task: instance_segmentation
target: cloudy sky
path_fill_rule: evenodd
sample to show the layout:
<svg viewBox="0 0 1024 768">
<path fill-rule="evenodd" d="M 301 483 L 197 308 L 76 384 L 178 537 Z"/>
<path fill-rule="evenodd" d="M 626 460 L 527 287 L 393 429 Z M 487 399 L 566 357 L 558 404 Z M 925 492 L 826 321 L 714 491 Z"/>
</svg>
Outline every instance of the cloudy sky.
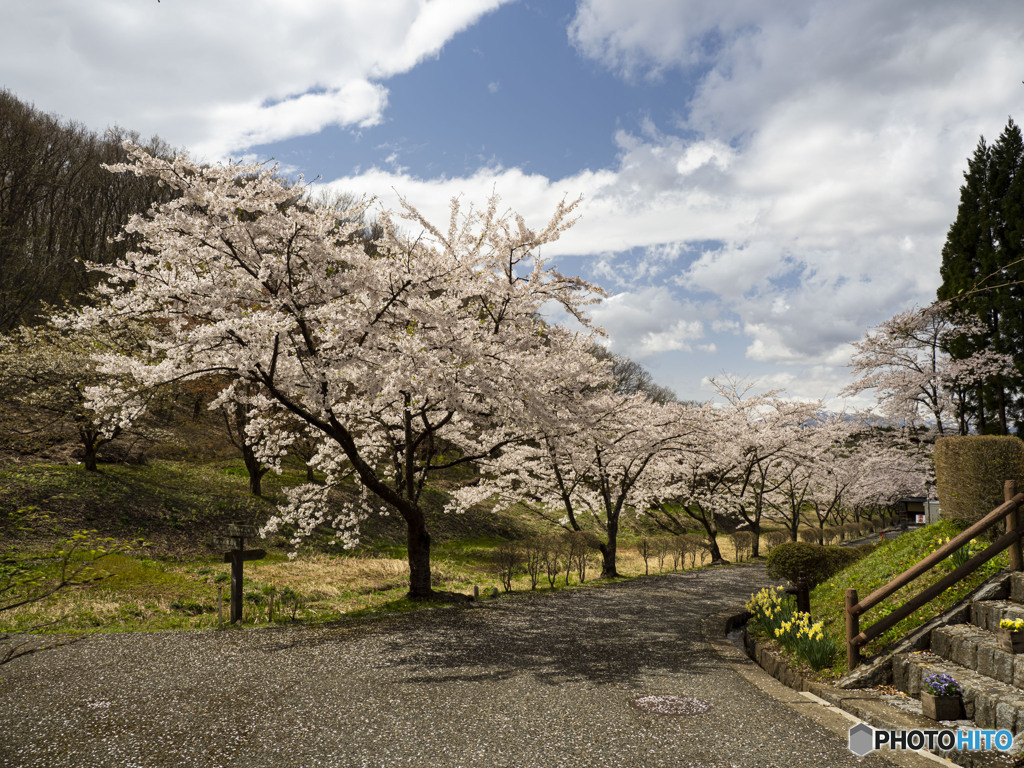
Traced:
<svg viewBox="0 0 1024 768">
<path fill-rule="evenodd" d="M 900 310 L 933 301 L 944 235 L 955 216 L 962 173 L 980 136 L 995 140 L 1010 116 L 1024 121 L 1024 2 L 1006 0 L 498 0 L 46 0 L 8 3 L 0 31 L 0 85 L 38 108 L 99 130 L 117 125 L 160 137 L 202 159 L 276 159 L 283 169 L 343 191 L 377 196 L 388 206 L 399 193 L 441 222 L 451 196 L 482 202 L 493 192 L 540 226 L 560 198 L 583 196 L 582 219 L 545 253 L 564 271 L 594 280 L 611 294 L 593 315 L 608 331 L 611 349 L 644 363 L 659 382 L 688 400 L 709 398 L 708 376 L 732 375 L 786 388 L 793 396 L 832 399 L 848 381 L 849 342 Z"/>
</svg>

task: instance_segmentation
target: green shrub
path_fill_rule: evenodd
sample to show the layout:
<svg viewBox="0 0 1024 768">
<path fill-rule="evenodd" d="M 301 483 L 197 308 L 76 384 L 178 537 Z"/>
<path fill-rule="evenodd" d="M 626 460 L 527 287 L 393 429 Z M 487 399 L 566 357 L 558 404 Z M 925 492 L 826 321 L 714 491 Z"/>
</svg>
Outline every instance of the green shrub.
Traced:
<svg viewBox="0 0 1024 768">
<path fill-rule="evenodd" d="M 777 578 L 785 578 L 795 584 L 802 570 L 810 587 L 817 585 L 861 558 L 870 549 L 825 546 L 803 542 L 788 542 L 778 546 L 769 553 L 767 560 L 768 574 Z"/>
<path fill-rule="evenodd" d="M 972 524 L 1003 503 L 1003 489 L 1005 480 L 1016 480 L 1019 488 L 1024 488 L 1024 441 L 1015 436 L 969 436 L 942 437 L 936 441 L 934 455 L 936 474 L 936 487 L 943 517 L 964 526 Z"/>
</svg>

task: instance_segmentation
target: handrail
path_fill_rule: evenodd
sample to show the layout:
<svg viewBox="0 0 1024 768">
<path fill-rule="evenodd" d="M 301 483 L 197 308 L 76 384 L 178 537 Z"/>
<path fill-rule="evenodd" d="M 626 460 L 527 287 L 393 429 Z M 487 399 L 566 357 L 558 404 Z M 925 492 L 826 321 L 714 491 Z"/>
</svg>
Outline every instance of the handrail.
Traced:
<svg viewBox="0 0 1024 768">
<path fill-rule="evenodd" d="M 915 565 L 858 603 L 856 588 L 846 588 L 845 602 L 848 670 L 853 670 L 860 661 L 859 649 L 872 639 L 880 635 L 1004 550 L 1011 546 L 1010 568 L 1017 571 L 1024 570 L 1021 544 L 1024 528 L 1018 525 L 1018 511 L 1024 503 L 1024 493 L 1017 494 L 1015 481 L 1004 482 L 1004 503 Z M 859 616 L 887 597 L 933 568 L 951 554 L 979 534 L 989 530 L 1005 518 L 1007 531 L 986 549 L 975 555 L 938 581 L 862 632 L 859 627 Z"/>
</svg>

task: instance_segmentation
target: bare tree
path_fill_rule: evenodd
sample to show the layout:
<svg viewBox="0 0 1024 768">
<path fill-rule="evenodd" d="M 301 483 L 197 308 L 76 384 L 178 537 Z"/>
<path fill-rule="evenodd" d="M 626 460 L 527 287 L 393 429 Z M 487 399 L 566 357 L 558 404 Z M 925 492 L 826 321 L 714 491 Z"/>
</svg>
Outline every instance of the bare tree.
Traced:
<svg viewBox="0 0 1024 768">
<path fill-rule="evenodd" d="M 493 554 L 494 565 L 505 592 L 510 592 L 512 588 L 512 582 L 523 560 L 522 553 L 519 547 L 513 543 L 504 543 L 497 548 Z"/>
<path fill-rule="evenodd" d="M 653 543 L 651 539 L 645 536 L 642 536 L 635 546 L 638 553 L 643 559 L 645 567 L 645 575 L 649 575 L 649 561 L 653 554 Z"/>
<path fill-rule="evenodd" d="M 93 281 L 84 262 L 111 263 L 126 254 L 131 242 L 115 238 L 133 212 L 147 209 L 152 202 L 170 199 L 173 193 L 153 180 L 119 177 L 105 171 L 100 164 L 121 162 L 126 156 L 120 141 L 138 136 L 117 128 L 103 138 L 74 123 L 64 123 L 19 101 L 10 91 L 0 90 L 0 332 L 8 331 L 23 323 L 35 324 L 44 316 L 43 304 L 77 303 Z M 156 138 L 148 146 L 155 154 L 166 154 L 171 150 Z"/>
<path fill-rule="evenodd" d="M 523 562 L 531 584 L 531 591 L 536 589 L 544 570 L 546 544 L 543 538 L 535 537 L 522 542 L 522 548 Z"/>
</svg>

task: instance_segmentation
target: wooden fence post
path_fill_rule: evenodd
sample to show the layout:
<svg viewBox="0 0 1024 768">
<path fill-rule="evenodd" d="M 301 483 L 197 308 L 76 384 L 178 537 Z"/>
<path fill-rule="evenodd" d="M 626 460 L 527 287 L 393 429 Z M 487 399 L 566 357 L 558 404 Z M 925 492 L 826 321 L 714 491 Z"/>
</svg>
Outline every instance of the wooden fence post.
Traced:
<svg viewBox="0 0 1024 768">
<path fill-rule="evenodd" d="M 1019 571 L 1024 570 L 1024 558 L 1022 558 L 1022 546 L 1019 539 L 1010 546 L 1009 553 L 1009 563 L 1011 571 Z M 1019 510 L 1015 508 L 1006 515 L 1006 528 L 1007 532 L 1015 530 L 1019 527 Z M 1015 480 L 1008 480 L 1004 482 L 1004 501 L 1009 501 L 1018 494 Z"/>
<path fill-rule="evenodd" d="M 857 592 L 855 588 L 847 588 L 845 594 L 845 602 L 847 661 L 848 670 L 852 671 L 856 668 L 860 660 L 859 649 L 853 644 L 853 638 L 860 634 L 859 625 L 859 616 L 853 611 L 858 602 Z"/>
<path fill-rule="evenodd" d="M 230 619 L 233 624 L 242 620 L 243 594 L 243 562 L 261 559 L 267 554 L 264 550 L 245 550 L 245 539 L 256 537 L 259 529 L 255 526 L 234 523 L 227 526 L 228 537 L 216 537 L 215 543 L 229 547 L 229 551 L 224 554 L 224 562 L 231 563 L 230 604 Z"/>
</svg>

